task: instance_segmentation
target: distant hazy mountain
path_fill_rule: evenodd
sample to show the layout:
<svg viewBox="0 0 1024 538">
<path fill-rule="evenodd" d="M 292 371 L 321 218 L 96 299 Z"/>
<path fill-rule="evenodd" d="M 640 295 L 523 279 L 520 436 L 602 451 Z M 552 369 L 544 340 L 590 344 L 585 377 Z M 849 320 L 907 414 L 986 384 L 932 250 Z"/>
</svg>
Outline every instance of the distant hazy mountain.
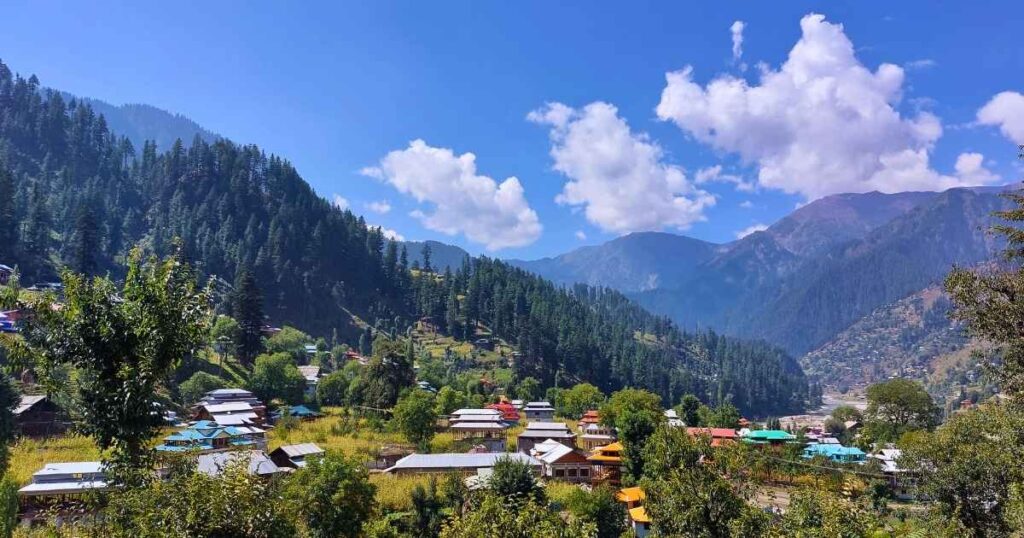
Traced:
<svg viewBox="0 0 1024 538">
<path fill-rule="evenodd" d="M 408 260 L 410 264 L 417 261 L 421 266 L 423 262 L 423 247 L 428 244 L 431 249 L 431 266 L 439 272 L 443 272 L 447 267 L 454 271 L 462 266 L 464 260 L 470 257 L 469 253 L 459 247 L 431 240 L 422 242 L 418 241 L 405 241 L 399 243 L 399 247 L 405 246 L 407 250 Z"/>
<path fill-rule="evenodd" d="M 627 292 L 641 291 L 678 286 L 689 280 L 698 266 L 713 258 L 724 247 L 715 244 L 683 236 L 666 233 L 646 232 L 629 234 L 598 246 L 582 247 L 560 256 L 532 261 L 508 260 L 513 264 L 561 284 L 583 283 L 610 287 Z"/>
<path fill-rule="evenodd" d="M 144 104 L 133 104 L 115 105 L 96 99 L 78 97 L 63 92 L 65 100 L 77 99 L 88 103 L 96 113 L 103 115 L 111 131 L 128 137 L 138 150 L 146 140 L 155 141 L 159 150 L 163 151 L 169 149 L 180 138 L 187 148 L 197 135 L 208 143 L 217 140 L 220 136 L 202 127 L 187 117 Z"/>
<path fill-rule="evenodd" d="M 826 344 L 839 333 L 876 309 L 940 282 L 953 264 L 971 265 L 991 259 L 1001 247 L 987 231 L 992 219 L 991 213 L 1007 205 L 999 193 L 1006 188 L 981 188 L 931 192 L 843 194 L 827 197 L 803 206 L 765 230 L 725 245 L 715 245 L 672 234 L 658 233 L 631 234 L 601 245 L 579 249 L 558 257 L 515 264 L 558 282 L 603 285 L 626 291 L 649 309 L 670 316 L 686 328 L 707 327 L 740 336 L 765 339 L 799 355 Z"/>
</svg>

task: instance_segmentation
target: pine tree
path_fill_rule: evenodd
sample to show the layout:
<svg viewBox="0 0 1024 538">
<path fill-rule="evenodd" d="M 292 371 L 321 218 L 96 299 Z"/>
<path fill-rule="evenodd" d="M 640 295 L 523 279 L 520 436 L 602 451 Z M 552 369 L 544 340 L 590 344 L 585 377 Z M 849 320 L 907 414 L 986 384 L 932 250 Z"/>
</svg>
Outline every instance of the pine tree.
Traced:
<svg viewBox="0 0 1024 538">
<path fill-rule="evenodd" d="M 15 210 L 15 192 L 12 175 L 0 162 L 0 263 L 13 264 L 18 244 L 18 229 L 17 216 Z"/>
<path fill-rule="evenodd" d="M 236 338 L 235 346 L 239 359 L 245 364 L 251 364 L 257 355 L 263 351 L 262 331 L 263 317 L 263 302 L 260 290 L 252 273 L 248 270 L 242 270 L 236 280 L 233 301 L 233 315 L 240 326 Z"/>
<path fill-rule="evenodd" d="M 92 203 L 86 202 L 79 207 L 70 248 L 70 255 L 67 261 L 72 270 L 77 273 L 89 276 L 95 275 L 99 267 L 99 262 L 101 243 L 101 234 L 97 217 Z"/>
<path fill-rule="evenodd" d="M 421 252 L 422 260 L 422 270 L 425 272 L 432 272 L 433 270 L 431 263 L 432 250 L 429 243 L 425 242 L 423 246 Z"/>
</svg>

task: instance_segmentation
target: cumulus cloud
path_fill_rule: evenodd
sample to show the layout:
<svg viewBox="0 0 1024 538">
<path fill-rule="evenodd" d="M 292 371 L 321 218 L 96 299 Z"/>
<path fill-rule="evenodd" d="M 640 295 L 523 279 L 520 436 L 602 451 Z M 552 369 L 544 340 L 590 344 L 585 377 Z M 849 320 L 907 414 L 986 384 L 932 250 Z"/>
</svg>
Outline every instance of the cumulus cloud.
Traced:
<svg viewBox="0 0 1024 538">
<path fill-rule="evenodd" d="M 365 204 L 366 208 L 371 211 L 375 213 L 382 214 L 386 214 L 391 211 L 392 207 L 387 200 L 382 200 L 380 201 L 376 201 Z"/>
<path fill-rule="evenodd" d="M 579 240 L 585 240 L 588 238 L 587 237 L 584 231 L 580 230 L 579 230 L 575 232 L 575 237 Z"/>
<path fill-rule="evenodd" d="M 768 229 L 767 225 L 758 223 L 750 226 L 742 230 L 735 232 L 735 236 L 737 239 L 741 239 L 753 233 L 763 231 Z"/>
<path fill-rule="evenodd" d="M 998 126 L 1003 135 L 1017 144 L 1024 144 L 1024 95 L 1018 92 L 1010 91 L 1005 91 L 996 95 L 977 112 L 977 119 L 980 124 Z"/>
<path fill-rule="evenodd" d="M 697 171 L 694 179 L 696 184 L 700 185 L 709 182 L 721 182 L 732 183 L 738 191 L 747 192 L 753 192 L 756 187 L 754 183 L 743 179 L 742 177 L 733 174 L 723 173 L 722 165 L 714 165 L 716 166 L 702 168 Z"/>
<path fill-rule="evenodd" d="M 332 205 L 340 210 L 344 210 L 349 208 L 349 203 L 347 199 L 338 194 L 334 194 L 332 200 Z"/>
<path fill-rule="evenodd" d="M 470 241 L 483 245 L 489 250 L 528 245 L 540 236 L 542 227 L 535 211 L 530 208 L 518 178 L 510 177 L 499 183 L 488 176 L 477 174 L 475 154 L 469 153 L 456 155 L 451 149 L 432 147 L 422 140 L 413 140 L 406 149 L 389 152 L 376 166 L 363 169 L 362 174 L 385 181 L 401 192 L 433 206 L 432 212 L 417 210 L 412 213 L 426 228 L 449 235 L 463 234 Z"/>
<path fill-rule="evenodd" d="M 662 148 L 644 134 L 632 132 L 625 120 L 619 117 L 616 107 L 603 102 L 594 102 L 578 110 L 559 103 L 551 103 L 528 114 L 528 120 L 550 126 L 551 150 L 555 170 L 569 178 L 555 202 L 576 208 L 583 207 L 587 220 L 603 230 L 619 233 L 670 228 L 686 229 L 693 223 L 704 219 L 703 210 L 715 204 L 714 196 L 695 187 L 686 177 L 681 167 L 663 162 Z"/>
<path fill-rule="evenodd" d="M 704 86 L 694 81 L 691 66 L 666 75 L 667 83 L 656 111 L 660 119 L 673 122 L 692 137 L 721 151 L 735 154 L 758 167 L 757 184 L 812 199 L 841 192 L 932 190 L 975 184 L 982 176 L 941 175 L 930 167 L 929 156 L 934 144 L 943 132 L 939 119 L 926 111 L 907 118 L 895 110 L 903 89 L 904 69 L 886 62 L 873 71 L 861 64 L 841 25 L 828 23 L 822 15 L 809 14 L 800 21 L 802 36 L 779 69 L 760 64 L 760 84 L 751 86 L 746 80 L 723 74 Z"/>
<path fill-rule="evenodd" d="M 380 233 L 384 235 L 384 239 L 388 239 L 392 241 L 406 241 L 406 237 L 392 230 L 387 227 L 370 224 L 370 227 L 376 227 L 376 229 L 382 231 Z"/>
<path fill-rule="evenodd" d="M 744 21 L 737 20 L 732 24 L 730 28 L 732 44 L 732 55 L 734 61 L 739 61 L 742 55 L 743 33 L 745 25 Z"/>
</svg>

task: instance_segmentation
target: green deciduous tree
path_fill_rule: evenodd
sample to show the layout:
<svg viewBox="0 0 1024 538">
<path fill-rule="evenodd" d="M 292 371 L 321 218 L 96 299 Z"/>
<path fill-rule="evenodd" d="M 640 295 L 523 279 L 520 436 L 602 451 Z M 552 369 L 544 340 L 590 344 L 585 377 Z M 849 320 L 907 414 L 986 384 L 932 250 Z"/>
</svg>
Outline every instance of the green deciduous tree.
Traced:
<svg viewBox="0 0 1024 538">
<path fill-rule="evenodd" d="M 603 485 L 588 491 L 581 489 L 574 489 L 565 501 L 564 506 L 574 519 L 594 525 L 596 529 L 595 538 L 619 538 L 626 529 L 626 514 L 625 505 L 615 498 L 615 491 Z"/>
<path fill-rule="evenodd" d="M 457 410 L 466 406 L 467 398 L 466 394 L 461 391 L 454 389 L 446 385 L 440 389 L 436 398 L 436 411 L 438 415 L 448 415 Z"/>
<path fill-rule="evenodd" d="M 415 385 L 415 373 L 412 365 L 406 357 L 405 349 L 401 342 L 381 336 L 375 339 L 373 356 L 368 365 L 362 370 L 358 379 L 350 388 L 348 398 L 355 404 L 380 409 L 389 409 L 395 405 L 402 390 Z"/>
<path fill-rule="evenodd" d="M 874 441 L 887 442 L 895 442 L 908 431 L 933 429 L 938 423 L 940 410 L 934 403 L 931 397 L 919 382 L 905 379 L 895 379 L 871 385 L 866 392 L 868 404 L 865 414 L 865 434 Z"/>
<path fill-rule="evenodd" d="M 605 395 L 596 387 L 588 383 L 583 383 L 575 385 L 571 388 L 561 392 L 558 396 L 556 404 L 563 416 L 579 419 L 587 410 L 596 409 L 605 401 Z"/>
<path fill-rule="evenodd" d="M 323 406 L 337 406 L 342 405 L 345 401 L 348 386 L 351 381 L 348 375 L 342 371 L 337 371 L 326 375 L 319 380 L 316 390 L 316 395 L 318 403 Z"/>
<path fill-rule="evenodd" d="M 974 409 L 955 414 L 948 422 L 934 432 L 923 432 L 907 435 L 901 443 L 904 453 L 899 463 L 919 475 L 919 486 L 924 494 L 935 501 L 944 516 L 955 519 L 973 536 L 1002 536 L 1014 529 L 1006 515 L 1016 492 L 1019 496 L 1024 479 L 1024 412 L 1018 404 L 986 404 Z"/>
<path fill-rule="evenodd" d="M 237 463 L 230 464 L 216 477 L 187 468 L 176 470 L 168 479 L 152 481 L 144 486 L 115 491 L 111 494 L 108 506 L 93 535 L 114 538 L 157 538 L 214 536 L 228 538 L 293 538 L 298 534 L 292 516 L 285 508 L 281 480 L 270 480 L 250 474 L 246 460 L 240 459 Z M 177 467 L 188 467 L 182 463 Z"/>
<path fill-rule="evenodd" d="M 435 433 L 437 417 L 435 406 L 434 396 L 428 392 L 417 388 L 409 390 L 404 396 L 399 399 L 393 410 L 393 420 L 397 428 L 409 442 L 415 444 L 421 451 L 429 449 L 429 444 Z"/>
<path fill-rule="evenodd" d="M 226 387 L 224 380 L 208 373 L 200 371 L 193 374 L 190 378 L 179 385 L 179 392 L 182 402 L 186 405 L 191 405 L 199 401 L 207 392 Z"/>
<path fill-rule="evenodd" d="M 517 398 L 521 399 L 527 402 L 539 400 L 543 392 L 540 383 L 536 378 L 530 377 L 525 377 L 518 382 L 515 392 Z"/>
<path fill-rule="evenodd" d="M 485 495 L 477 508 L 450 520 L 445 524 L 441 534 L 441 538 L 472 538 L 489 537 L 516 538 L 592 538 L 596 532 L 594 525 L 575 519 L 566 522 L 556 513 L 549 510 L 546 506 L 532 500 L 521 503 L 510 503 L 504 498 L 494 495 Z"/>
<path fill-rule="evenodd" d="M 643 448 L 648 438 L 665 419 L 659 396 L 645 390 L 629 388 L 613 393 L 611 397 L 600 409 L 601 423 L 616 428 L 619 438 L 624 443 L 624 465 L 629 476 L 634 481 L 638 481 L 643 474 Z"/>
<path fill-rule="evenodd" d="M 539 502 L 543 501 L 545 496 L 543 488 L 537 481 L 534 470 L 528 463 L 509 457 L 502 457 L 496 461 L 491 475 L 488 480 L 489 489 L 493 493 L 510 501 L 529 499 Z"/>
<path fill-rule="evenodd" d="M 32 307 L 36 314 L 24 331 L 25 351 L 37 358 L 46 381 L 51 373 L 69 365 L 80 370 L 78 380 L 84 418 L 81 428 L 93 437 L 101 449 L 112 449 L 110 463 L 112 475 L 122 470 L 147 468 L 150 452 L 146 444 L 162 427 L 162 417 L 152 409 L 157 387 L 164 382 L 182 358 L 192 353 L 205 339 L 209 317 L 206 293 L 197 289 L 193 272 L 175 256 L 160 260 L 145 260 L 140 249 L 134 249 L 130 258 L 127 277 L 121 290 L 105 278 L 90 279 L 68 272 L 63 274 L 65 299 L 62 307 L 55 306 L 52 297 L 44 296 Z"/>
<path fill-rule="evenodd" d="M 305 379 L 295 364 L 292 356 L 287 353 L 270 354 L 259 355 L 256 359 L 252 374 L 249 381 L 249 388 L 258 398 L 268 403 L 274 400 L 279 400 L 290 405 L 302 403 L 306 384 Z"/>
<path fill-rule="evenodd" d="M 360 461 L 333 454 L 329 454 L 322 458 L 310 460 L 305 467 L 296 472 L 287 485 L 288 508 L 296 513 L 311 538 L 355 538 L 360 536 L 364 524 L 370 519 L 374 509 L 375 486 L 369 482 L 367 470 Z"/>
</svg>

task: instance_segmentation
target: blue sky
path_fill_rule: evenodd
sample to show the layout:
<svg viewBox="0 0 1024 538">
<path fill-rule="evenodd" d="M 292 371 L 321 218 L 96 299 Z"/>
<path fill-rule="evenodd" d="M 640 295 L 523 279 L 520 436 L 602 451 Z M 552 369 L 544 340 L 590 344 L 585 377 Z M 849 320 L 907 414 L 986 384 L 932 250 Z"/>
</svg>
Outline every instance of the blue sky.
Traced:
<svg viewBox="0 0 1024 538">
<path fill-rule="evenodd" d="M 173 6 L 140 3 L 3 1 L 0 58 L 20 74 L 36 73 L 45 85 L 114 103 L 143 102 L 182 114 L 238 142 L 255 143 L 292 161 L 307 181 L 326 198 L 342 197 L 369 221 L 415 240 L 431 238 L 457 244 L 474 253 L 524 258 L 552 255 L 638 230 L 663 229 L 717 242 L 732 241 L 741 230 L 770 224 L 810 199 L 841 191 L 932 189 L 964 184 L 1006 183 L 1022 178 L 1015 142 L 1024 136 L 1024 97 L 1012 93 L 990 104 L 997 93 L 1024 91 L 1024 49 L 1020 42 L 1021 2 L 933 2 L 739 3 L 653 2 L 361 2 L 357 3 L 179 2 Z M 743 21 L 740 46 L 734 55 L 734 22 Z M 990 103 L 982 122 L 977 112 Z"/>
</svg>

